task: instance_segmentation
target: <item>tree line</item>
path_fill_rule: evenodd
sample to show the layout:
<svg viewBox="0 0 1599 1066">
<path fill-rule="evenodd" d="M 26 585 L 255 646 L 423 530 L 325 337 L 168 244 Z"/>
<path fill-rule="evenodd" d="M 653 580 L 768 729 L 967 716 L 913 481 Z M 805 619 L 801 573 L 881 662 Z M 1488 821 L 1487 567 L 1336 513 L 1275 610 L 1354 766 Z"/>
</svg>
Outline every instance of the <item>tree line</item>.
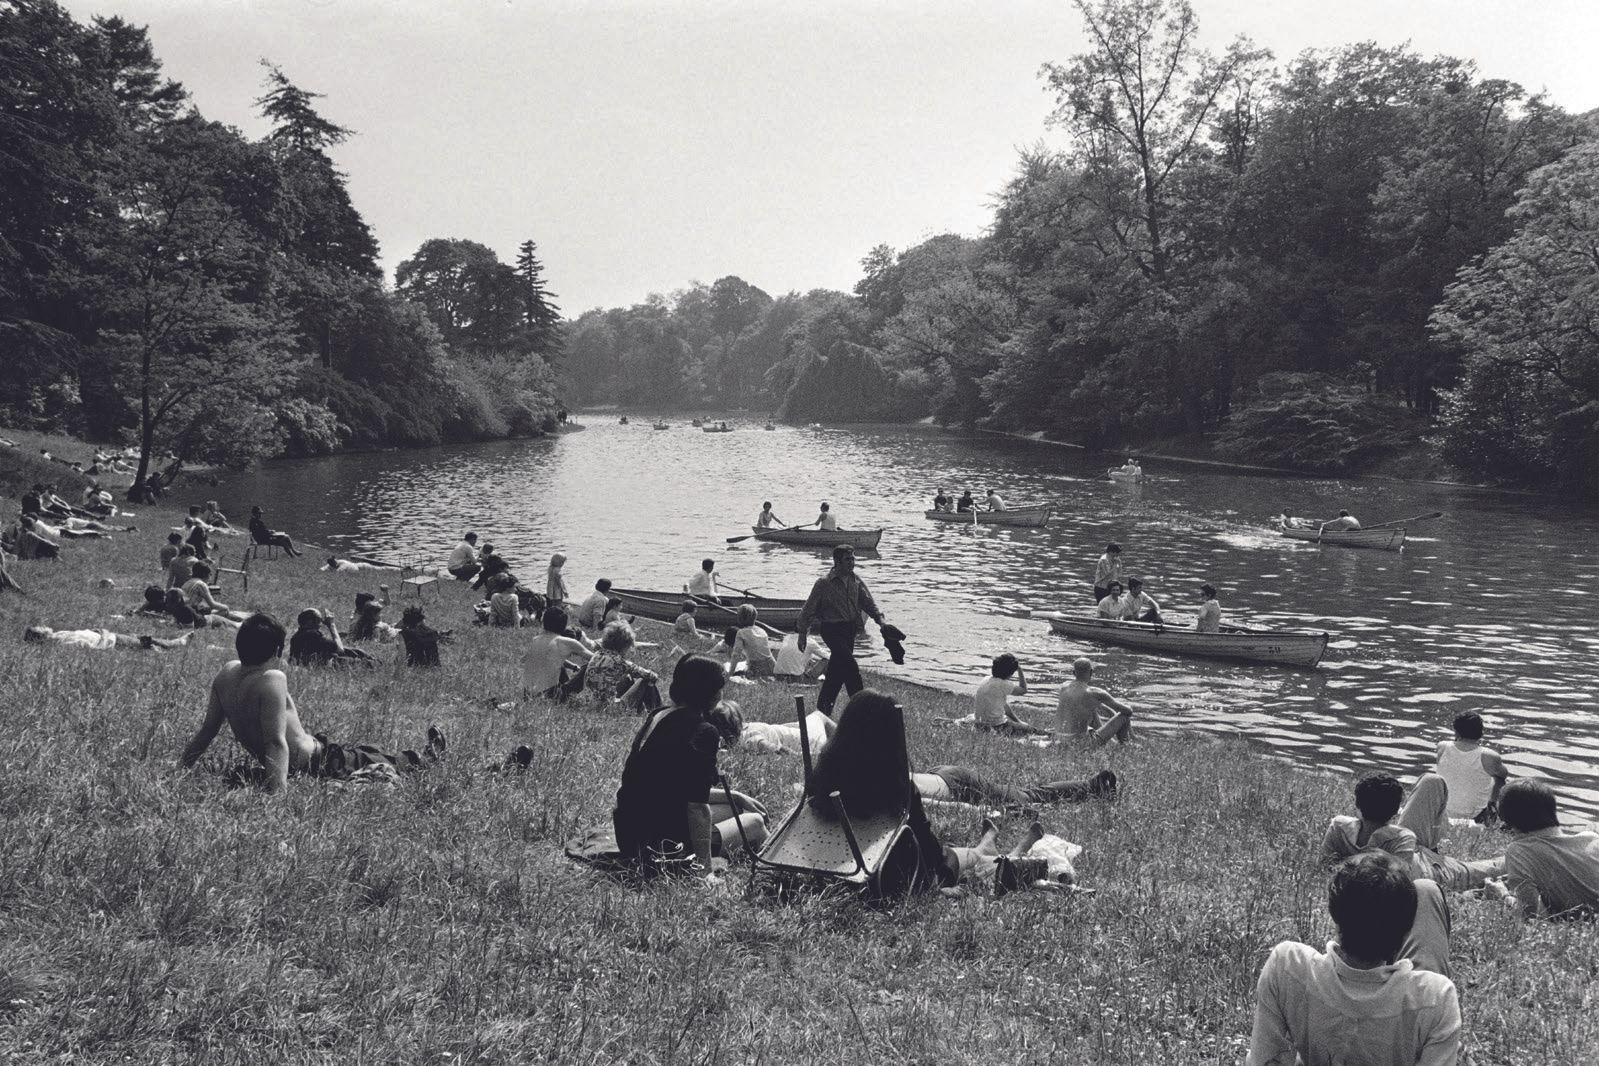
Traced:
<svg viewBox="0 0 1599 1066">
<path fill-rule="evenodd" d="M 1593 114 L 1577 116 L 1464 60 L 1365 43 L 1302 53 L 1282 63 L 1243 37 L 1217 52 L 1202 48 L 1196 16 L 1185 0 L 1076 0 L 1089 43 L 1085 52 L 1042 68 L 1057 142 L 1023 150 L 982 237 L 939 236 L 909 249 L 874 248 L 853 291 L 770 296 L 735 276 L 627 308 L 590 311 L 571 323 L 569 385 L 584 401 L 754 407 L 809 421 L 936 417 L 944 423 L 1035 430 L 1097 446 L 1178 434 L 1206 434 L 1227 455 L 1329 471 L 1350 470 L 1425 433 L 1468 472 L 1599 492 L 1599 159 Z"/>
<path fill-rule="evenodd" d="M 264 89 L 256 104 L 271 130 L 258 141 L 203 116 L 183 86 L 165 77 L 145 30 L 114 17 L 78 23 L 52 0 L 0 1 L 0 366 L 0 419 L 137 445 L 141 480 L 157 455 L 234 464 L 269 455 L 323 453 L 345 447 L 430 444 L 537 432 L 554 426 L 563 325 L 531 239 L 512 265 L 470 240 L 430 240 L 400 267 L 397 286 L 385 287 L 375 240 L 328 152 L 351 134 L 318 112 L 317 98 L 264 60 Z"/>
</svg>

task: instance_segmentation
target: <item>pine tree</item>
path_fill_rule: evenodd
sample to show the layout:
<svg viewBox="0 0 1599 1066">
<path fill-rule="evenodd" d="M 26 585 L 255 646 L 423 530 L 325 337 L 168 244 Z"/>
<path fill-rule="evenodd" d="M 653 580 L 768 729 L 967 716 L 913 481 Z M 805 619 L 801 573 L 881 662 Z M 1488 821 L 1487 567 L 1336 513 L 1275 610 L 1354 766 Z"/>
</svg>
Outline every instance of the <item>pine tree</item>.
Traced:
<svg viewBox="0 0 1599 1066">
<path fill-rule="evenodd" d="M 522 323 L 532 350 L 543 356 L 550 364 L 557 361 L 564 346 L 564 327 L 559 308 L 553 301 L 555 294 L 547 291 L 544 279 L 544 268 L 537 256 L 535 242 L 529 238 L 520 245 L 515 267 L 519 279 L 522 308 Z"/>
</svg>

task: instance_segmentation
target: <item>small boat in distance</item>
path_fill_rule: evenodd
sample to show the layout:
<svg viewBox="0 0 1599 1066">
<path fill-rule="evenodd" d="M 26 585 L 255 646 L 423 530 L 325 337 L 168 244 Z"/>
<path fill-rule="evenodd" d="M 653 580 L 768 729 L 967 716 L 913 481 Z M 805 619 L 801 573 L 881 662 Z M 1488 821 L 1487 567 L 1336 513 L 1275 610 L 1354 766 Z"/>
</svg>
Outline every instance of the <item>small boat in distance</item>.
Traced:
<svg viewBox="0 0 1599 1066">
<path fill-rule="evenodd" d="M 700 427 L 704 424 L 702 419 L 695 418 L 691 420 L 691 425 L 694 427 Z"/>
<path fill-rule="evenodd" d="M 844 545 L 863 550 L 875 549 L 879 543 L 883 530 L 879 528 L 872 530 L 826 530 L 783 528 L 762 530 L 758 527 L 751 527 L 757 540 L 800 546 L 827 548 Z"/>
<path fill-rule="evenodd" d="M 619 424 L 624 425 L 629 425 L 629 420 L 628 416 L 624 415 L 619 418 Z"/>
<path fill-rule="evenodd" d="M 725 421 L 718 421 L 716 422 L 709 422 L 702 425 L 702 432 L 711 433 L 723 433 L 732 432 L 733 428 Z"/>
<path fill-rule="evenodd" d="M 1224 625 L 1218 633 L 1202 633 L 1191 628 L 1130 621 L 1113 621 L 1096 617 L 1042 613 L 1055 633 L 1079 640 L 1110 644 L 1159 653 L 1230 659 L 1313 668 L 1322 658 L 1330 636 L 1324 632 L 1273 630 L 1257 630 Z"/>
<path fill-rule="evenodd" d="M 720 633 L 734 620 L 739 606 L 749 602 L 758 608 L 760 621 L 780 630 L 793 630 L 805 600 L 742 596 L 723 593 L 720 606 L 701 600 L 694 612 L 696 625 Z M 682 604 L 691 597 L 681 592 L 622 589 L 612 587 L 611 594 L 622 600 L 621 612 L 670 623 L 681 613 Z"/>
<path fill-rule="evenodd" d="M 774 424 L 769 422 L 764 426 L 764 430 L 769 431 L 775 431 L 776 428 Z"/>
<path fill-rule="evenodd" d="M 669 424 L 662 421 L 657 421 L 652 425 L 652 429 L 657 430 L 666 430 L 670 428 Z"/>
<path fill-rule="evenodd" d="M 924 516 L 930 520 L 956 523 L 1004 525 L 1018 527 L 1041 527 L 1047 525 L 1051 514 L 1049 506 L 1011 508 L 1001 511 L 951 511 L 929 510 L 924 512 Z"/>
</svg>

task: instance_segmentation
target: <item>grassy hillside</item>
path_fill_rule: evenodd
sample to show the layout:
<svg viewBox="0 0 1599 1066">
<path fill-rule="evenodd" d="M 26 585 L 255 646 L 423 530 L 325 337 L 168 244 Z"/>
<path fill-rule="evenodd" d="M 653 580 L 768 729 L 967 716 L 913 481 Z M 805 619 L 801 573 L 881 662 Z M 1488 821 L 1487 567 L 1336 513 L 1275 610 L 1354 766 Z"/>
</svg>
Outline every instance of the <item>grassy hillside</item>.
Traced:
<svg viewBox="0 0 1599 1066">
<path fill-rule="evenodd" d="M 518 700 L 520 633 L 471 628 L 468 592 L 451 582 L 426 600 L 431 621 L 457 633 L 440 672 L 418 673 L 391 662 L 370 674 L 290 670 L 290 688 L 309 727 L 341 739 L 416 747 L 430 722 L 450 735 L 446 764 L 391 788 L 294 781 L 284 797 L 226 791 L 217 776 L 243 754 L 221 739 L 195 773 L 175 771 L 174 759 L 199 720 L 210 675 L 231 656 L 225 637 L 208 630 L 187 650 L 94 652 L 22 645 L 24 624 L 161 633 L 159 626 L 112 617 L 133 607 L 175 513 L 140 508 L 138 533 L 69 545 L 61 562 L 14 566 L 30 596 L 0 598 L 0 1045 L 8 1062 L 981 1062 L 1230 1063 L 1242 1060 L 1258 966 L 1279 938 L 1325 942 L 1324 879 L 1311 860 L 1328 816 L 1348 806 L 1348 783 L 1255 754 L 1241 744 L 1166 736 L 1100 755 L 1061 754 L 934 723 L 966 712 L 965 700 L 881 681 L 905 702 L 914 764 L 968 763 L 1021 783 L 1113 767 L 1125 782 L 1120 801 L 1046 811 L 1045 824 L 1087 848 L 1078 873 L 1096 895 L 933 898 L 878 912 L 835 897 L 780 903 L 744 896 L 742 866 L 719 894 L 695 883 L 627 888 L 565 861 L 559 845 L 576 830 L 607 819 L 634 719 Z M 1599 926 L 1517 924 L 1489 903 L 1454 900 L 1454 958 L 1470 1042 L 1478 1063 L 1593 1062 L 1599 1053 L 1594 997 Z M 375 579 L 315 572 L 311 558 L 252 563 L 248 592 L 230 576 L 223 599 L 287 619 L 308 604 L 348 616 L 353 595 Z M 734 783 L 780 813 L 790 806 L 799 760 L 732 751 L 724 763 Z M 752 718 L 787 719 L 796 687 L 735 685 Z M 522 742 L 537 753 L 529 773 L 502 777 L 482 769 Z M 968 842 L 979 815 L 937 810 L 934 825 L 948 841 Z M 224 564 L 238 565 L 242 539 L 226 545 Z M 1016 840 L 1025 823 L 1006 819 L 1003 842 Z"/>
</svg>

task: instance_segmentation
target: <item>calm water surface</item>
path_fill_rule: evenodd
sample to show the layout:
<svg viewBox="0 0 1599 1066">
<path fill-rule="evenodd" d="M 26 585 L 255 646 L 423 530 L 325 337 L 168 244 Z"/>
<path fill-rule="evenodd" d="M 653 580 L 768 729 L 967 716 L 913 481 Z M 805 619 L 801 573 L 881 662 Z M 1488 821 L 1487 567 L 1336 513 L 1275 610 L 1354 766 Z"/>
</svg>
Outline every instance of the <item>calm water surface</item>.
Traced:
<svg viewBox="0 0 1599 1066">
<path fill-rule="evenodd" d="M 1599 813 L 1599 632 L 1593 625 L 1599 581 L 1599 516 L 1551 501 L 1438 486 L 1246 476 L 1147 462 L 1148 482 L 1127 486 L 1102 479 L 1106 457 L 1027 442 L 919 430 L 738 427 L 734 434 L 706 434 L 676 420 L 668 432 L 594 415 L 585 430 L 547 440 L 273 463 L 220 486 L 224 510 L 241 515 L 259 501 L 273 526 L 329 548 L 440 562 L 467 527 L 492 540 L 532 584 L 554 550 L 568 555 L 567 582 L 576 594 L 604 575 L 620 586 L 679 589 L 705 556 L 715 558 L 726 582 L 773 596 L 802 597 L 827 563 L 823 552 L 724 539 L 747 531 L 765 498 L 788 523 L 810 522 L 827 499 L 846 528 L 885 528 L 880 551 L 863 555 L 860 569 L 884 610 L 909 635 L 907 662 L 896 668 L 877 645 L 866 657 L 883 672 L 961 692 L 973 686 L 1001 650 L 1017 653 L 1038 690 L 1020 702 L 1042 709 L 1074 656 L 1091 653 L 1108 688 L 1132 700 L 1151 724 L 1240 731 L 1307 765 L 1413 771 L 1423 765 L 1456 712 L 1478 710 L 1515 771 L 1549 776 L 1573 811 Z M 1141 576 L 1168 616 L 1185 614 L 1200 580 L 1217 585 L 1227 618 L 1259 625 L 1326 630 L 1334 639 L 1320 668 L 1307 670 L 1162 657 L 1069 642 L 1024 611 L 1088 609 L 1093 564 L 1109 539 L 1122 543 L 1127 574 Z M 1321 515 L 1346 507 L 1369 523 L 1440 510 L 1446 517 L 1414 526 L 1403 553 L 1316 546 L 1275 537 L 1264 523 L 1282 509 Z M 1012 503 L 1049 502 L 1057 517 L 1043 530 L 929 523 L 920 514 L 940 484 L 953 492 L 995 486 Z"/>
</svg>

